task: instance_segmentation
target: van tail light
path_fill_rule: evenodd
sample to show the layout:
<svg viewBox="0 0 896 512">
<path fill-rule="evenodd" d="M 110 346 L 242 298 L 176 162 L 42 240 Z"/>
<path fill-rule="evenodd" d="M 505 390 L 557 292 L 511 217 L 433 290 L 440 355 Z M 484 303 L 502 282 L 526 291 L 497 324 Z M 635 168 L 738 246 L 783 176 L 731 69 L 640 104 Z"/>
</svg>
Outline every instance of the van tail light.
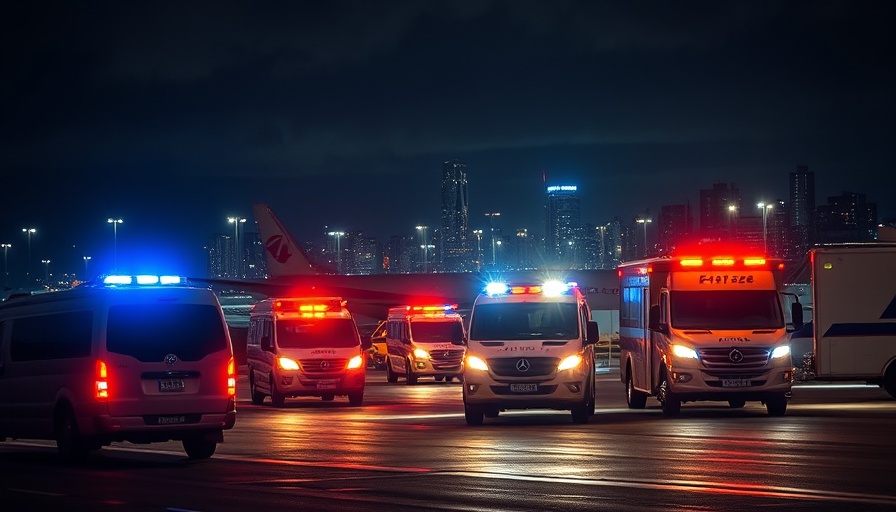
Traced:
<svg viewBox="0 0 896 512">
<path fill-rule="evenodd" d="M 108 376 L 107 365 L 101 360 L 97 360 L 95 370 L 95 398 L 103 400 L 109 398 L 109 393 Z"/>
<path fill-rule="evenodd" d="M 228 363 L 227 368 L 227 392 L 229 396 L 233 397 L 236 393 L 236 370 L 234 358 L 231 358 Z"/>
</svg>

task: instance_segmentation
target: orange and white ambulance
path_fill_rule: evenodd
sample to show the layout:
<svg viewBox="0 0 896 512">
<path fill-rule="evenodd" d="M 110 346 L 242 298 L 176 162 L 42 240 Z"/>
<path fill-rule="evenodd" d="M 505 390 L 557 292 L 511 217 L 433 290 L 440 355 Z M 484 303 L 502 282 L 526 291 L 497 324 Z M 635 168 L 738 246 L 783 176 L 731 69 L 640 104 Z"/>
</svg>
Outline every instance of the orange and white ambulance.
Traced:
<svg viewBox="0 0 896 512">
<path fill-rule="evenodd" d="M 361 341 L 355 321 L 340 297 L 288 297 L 266 299 L 254 305 L 250 313 L 250 323 L 247 341 L 247 358 L 251 399 L 254 404 L 261 405 L 266 395 L 270 396 L 272 405 L 278 407 L 284 406 L 286 397 L 317 396 L 328 402 L 338 396 L 347 396 L 351 405 L 358 406 L 363 402 L 366 375 L 365 348 Z"/>
<path fill-rule="evenodd" d="M 386 364 L 387 380 L 394 383 L 402 376 L 408 384 L 416 384 L 420 377 L 434 377 L 436 381 L 443 380 L 449 382 L 456 377 L 459 381 L 462 374 L 466 334 L 462 316 L 457 312 L 456 305 L 409 305 L 390 308 L 386 325 Z"/>
<path fill-rule="evenodd" d="M 620 377 L 625 386 L 628 406 L 633 409 L 644 409 L 648 396 L 656 396 L 666 416 L 678 415 L 683 402 L 706 400 L 727 401 L 732 408 L 743 407 L 747 401 L 762 401 L 769 415 L 778 416 L 785 413 L 793 378 L 793 366 L 781 298 L 783 266 L 781 262 L 745 248 L 707 245 L 678 250 L 668 256 L 625 263 L 618 267 L 621 289 L 620 320 Z"/>
</svg>

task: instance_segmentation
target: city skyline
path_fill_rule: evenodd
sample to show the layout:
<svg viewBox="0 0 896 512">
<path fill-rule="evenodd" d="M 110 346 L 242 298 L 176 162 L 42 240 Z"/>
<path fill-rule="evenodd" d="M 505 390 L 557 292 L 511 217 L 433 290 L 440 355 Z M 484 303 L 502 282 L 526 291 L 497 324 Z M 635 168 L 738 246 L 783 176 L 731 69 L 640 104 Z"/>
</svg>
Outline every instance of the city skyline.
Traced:
<svg viewBox="0 0 896 512">
<path fill-rule="evenodd" d="M 826 3 L 689 2 L 681 5 L 563 1 L 547 3 L 499 2 L 393 2 L 387 6 L 346 1 L 266 6 L 207 4 L 140 6 L 119 3 L 100 10 L 68 3 L 39 9 L 28 3 L 9 6 L 0 57 L 8 79 L 0 89 L 0 168 L 9 179 L 0 208 L 0 242 L 7 243 L 10 269 L 24 274 L 24 227 L 35 227 L 30 274 L 42 276 L 41 260 L 50 260 L 50 271 L 108 268 L 113 257 L 111 217 L 124 219 L 118 234 L 119 257 L 148 272 L 152 266 L 192 273 L 204 271 L 208 235 L 231 230 L 227 217 L 249 217 L 252 202 L 271 203 L 298 239 L 310 239 L 330 230 L 359 231 L 381 238 L 412 231 L 416 225 L 439 226 L 440 175 L 443 162 L 456 158 L 468 164 L 470 229 L 486 229 L 484 213 L 501 212 L 502 229 L 542 232 L 544 185 L 576 184 L 582 193 L 581 222 L 598 224 L 658 213 L 663 204 L 697 204 L 697 191 L 717 183 L 736 183 L 746 202 L 787 200 L 786 175 L 801 164 L 815 172 L 818 203 L 847 191 L 865 193 L 884 219 L 896 217 L 896 177 L 893 147 L 896 79 L 894 37 L 888 23 L 896 11 L 891 3 L 830 2 Z"/>
</svg>

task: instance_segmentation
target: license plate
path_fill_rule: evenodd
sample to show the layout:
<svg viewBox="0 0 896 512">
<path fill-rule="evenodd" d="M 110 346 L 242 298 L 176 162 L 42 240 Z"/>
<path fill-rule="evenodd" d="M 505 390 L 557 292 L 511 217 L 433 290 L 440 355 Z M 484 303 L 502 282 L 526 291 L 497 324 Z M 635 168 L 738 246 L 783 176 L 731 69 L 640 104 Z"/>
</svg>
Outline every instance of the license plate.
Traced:
<svg viewBox="0 0 896 512">
<path fill-rule="evenodd" d="M 722 387 L 751 387 L 751 379 L 722 379 Z"/>
<path fill-rule="evenodd" d="M 158 418 L 158 424 L 163 425 L 180 424 L 185 423 L 185 416 L 162 416 Z"/>
<path fill-rule="evenodd" d="M 336 381 L 334 380 L 329 380 L 325 381 L 318 381 L 317 384 L 317 389 L 332 389 L 336 387 Z"/>
<path fill-rule="evenodd" d="M 185 387 L 183 379 L 159 379 L 158 384 L 160 392 L 179 392 L 184 391 Z"/>
<path fill-rule="evenodd" d="M 522 384 L 510 384 L 510 392 L 518 392 L 522 393 L 529 392 L 536 392 L 538 388 L 538 385 L 534 383 L 526 383 Z"/>
</svg>

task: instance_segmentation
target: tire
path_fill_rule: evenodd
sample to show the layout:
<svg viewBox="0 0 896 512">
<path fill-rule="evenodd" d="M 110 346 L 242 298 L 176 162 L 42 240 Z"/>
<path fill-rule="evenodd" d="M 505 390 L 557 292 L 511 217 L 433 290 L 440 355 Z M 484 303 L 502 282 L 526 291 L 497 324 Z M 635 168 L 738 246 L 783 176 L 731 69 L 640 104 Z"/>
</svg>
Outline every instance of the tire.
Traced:
<svg viewBox="0 0 896 512">
<path fill-rule="evenodd" d="M 188 437 L 182 440 L 182 444 L 185 452 L 190 459 L 196 460 L 209 459 L 215 452 L 217 444 L 215 441 L 208 439 L 202 435 Z"/>
<path fill-rule="evenodd" d="M 680 414 L 681 402 L 679 398 L 669 391 L 669 383 L 664 370 L 659 391 L 657 395 L 662 407 L 662 410 L 665 416 L 670 417 L 678 416 Z"/>
<path fill-rule="evenodd" d="M 89 445 L 81 436 L 78 429 L 74 413 L 70 406 L 66 405 L 58 408 L 54 420 L 54 427 L 58 453 L 63 460 L 67 462 L 83 462 L 87 457 L 90 451 Z"/>
<path fill-rule="evenodd" d="M 439 382 L 443 381 L 444 377 L 442 376 L 435 376 L 434 378 L 435 382 Z"/>
<path fill-rule="evenodd" d="M 882 386 L 884 389 L 891 397 L 896 398 L 896 363 L 891 363 L 889 367 L 886 371 L 882 382 Z"/>
<path fill-rule="evenodd" d="M 411 385 L 415 385 L 418 381 L 418 376 L 414 374 L 409 359 L 406 363 L 406 384 Z"/>
<path fill-rule="evenodd" d="M 396 383 L 398 380 L 398 376 L 392 368 L 391 361 L 387 361 L 385 367 L 386 365 L 386 369 L 387 381 L 390 383 Z"/>
<path fill-rule="evenodd" d="M 271 394 L 271 402 L 272 406 L 277 407 L 283 407 L 285 404 L 285 396 L 278 391 L 276 386 L 276 382 L 273 373 L 269 377 L 270 390 Z"/>
<path fill-rule="evenodd" d="M 785 414 L 788 400 L 786 396 L 782 395 L 773 395 L 768 397 L 765 401 L 768 415 L 773 416 L 782 416 Z"/>
<path fill-rule="evenodd" d="M 333 401 L 335 397 L 335 395 L 331 394 L 326 394 L 321 396 L 322 401 L 327 401 L 325 402 Z"/>
<path fill-rule="evenodd" d="M 254 375 L 254 371 L 250 370 L 249 379 L 251 402 L 255 405 L 262 405 L 264 401 L 265 394 L 257 391 Z"/>
<path fill-rule="evenodd" d="M 590 418 L 589 411 L 589 407 L 586 399 L 586 403 L 580 405 L 574 406 L 571 410 L 572 422 L 579 424 L 587 424 Z"/>
<path fill-rule="evenodd" d="M 629 367 L 625 383 L 626 387 L 626 396 L 627 404 L 629 409 L 644 409 L 646 405 L 648 395 L 645 393 L 634 389 L 631 374 L 631 368 Z"/>
<path fill-rule="evenodd" d="M 470 407 L 465 404 L 464 409 L 465 419 L 468 426 L 479 426 L 483 424 L 484 418 L 484 413 L 482 409 L 477 407 Z"/>
<path fill-rule="evenodd" d="M 363 402 L 363 389 L 362 391 L 350 393 L 348 395 L 349 404 L 354 407 L 361 406 Z"/>
<path fill-rule="evenodd" d="M 728 402 L 730 408 L 742 408 L 746 405 L 746 401 L 742 399 L 729 399 Z"/>
</svg>

